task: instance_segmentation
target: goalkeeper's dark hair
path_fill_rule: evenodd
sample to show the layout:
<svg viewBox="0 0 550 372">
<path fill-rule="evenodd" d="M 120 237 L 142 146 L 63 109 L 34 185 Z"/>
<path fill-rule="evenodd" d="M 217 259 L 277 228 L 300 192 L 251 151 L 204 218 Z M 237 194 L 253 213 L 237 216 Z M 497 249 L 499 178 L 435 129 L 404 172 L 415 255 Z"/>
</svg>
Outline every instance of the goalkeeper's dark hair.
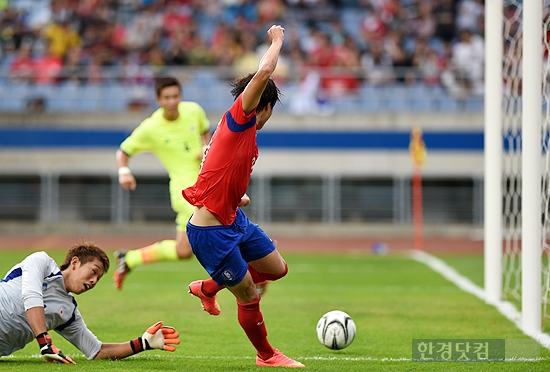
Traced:
<svg viewBox="0 0 550 372">
<path fill-rule="evenodd" d="M 75 245 L 69 249 L 63 263 L 60 267 L 61 272 L 62 271 L 68 268 L 70 264 L 73 257 L 78 257 L 78 258 L 82 264 L 93 261 L 96 258 L 102 262 L 104 270 L 104 273 L 108 272 L 110 264 L 109 259 L 107 255 L 102 249 L 98 247 L 94 244 L 90 242 L 83 242 Z"/>
<path fill-rule="evenodd" d="M 262 94 L 259 102 L 256 108 L 257 112 L 262 111 L 270 102 L 272 109 L 278 101 L 280 103 L 280 97 L 281 93 L 279 89 L 276 85 L 272 78 L 269 78 L 268 82 Z M 231 92 L 235 100 L 242 93 L 255 74 L 257 72 L 254 72 L 236 79 L 230 83 L 233 88 Z"/>
<path fill-rule="evenodd" d="M 163 89 L 169 87 L 174 86 L 178 87 L 178 88 L 181 94 L 181 85 L 179 81 L 175 78 L 170 76 L 162 76 L 164 77 L 160 77 L 156 78 L 155 82 L 155 86 L 156 96 L 159 97 Z"/>
</svg>

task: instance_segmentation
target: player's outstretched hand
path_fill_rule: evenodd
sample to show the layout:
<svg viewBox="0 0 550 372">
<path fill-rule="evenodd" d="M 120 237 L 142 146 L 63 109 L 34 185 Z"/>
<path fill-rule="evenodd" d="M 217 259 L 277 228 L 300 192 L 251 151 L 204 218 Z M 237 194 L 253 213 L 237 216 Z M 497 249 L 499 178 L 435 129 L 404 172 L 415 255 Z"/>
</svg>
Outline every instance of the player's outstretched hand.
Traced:
<svg viewBox="0 0 550 372">
<path fill-rule="evenodd" d="M 42 357 L 44 358 L 46 362 L 59 362 L 69 364 L 77 364 L 69 356 L 65 356 L 52 342 L 51 338 L 48 333 L 43 333 L 37 337 L 40 347 Z"/>
<path fill-rule="evenodd" d="M 145 333 L 142 336 L 142 342 L 144 350 L 161 349 L 172 352 L 176 350 L 176 347 L 173 345 L 178 345 L 180 342 L 179 337 L 179 333 L 172 327 L 167 326 L 163 326 L 163 322 L 159 321 L 147 329 Z"/>
</svg>

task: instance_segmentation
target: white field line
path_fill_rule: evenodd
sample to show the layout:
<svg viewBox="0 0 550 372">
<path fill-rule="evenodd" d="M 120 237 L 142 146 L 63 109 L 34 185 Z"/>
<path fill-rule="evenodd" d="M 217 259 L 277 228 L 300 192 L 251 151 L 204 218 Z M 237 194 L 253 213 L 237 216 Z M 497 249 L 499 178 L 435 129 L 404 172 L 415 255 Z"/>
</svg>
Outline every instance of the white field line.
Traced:
<svg viewBox="0 0 550 372">
<path fill-rule="evenodd" d="M 226 360 L 230 361 L 247 360 L 252 361 L 256 358 L 252 356 L 234 356 L 212 355 L 168 355 L 170 356 L 155 354 L 143 353 L 141 354 L 132 356 L 132 358 L 154 359 L 167 359 L 165 358 L 174 359 L 201 360 Z M 296 358 L 296 360 L 303 361 L 311 360 L 328 361 L 358 361 L 362 362 L 366 361 L 375 362 L 412 362 L 412 358 L 370 357 L 354 357 L 336 356 L 332 357 L 322 356 L 301 356 Z M 536 358 L 506 358 L 505 362 L 534 362 L 550 360 L 548 357 L 540 357 Z M 11 355 L 2 357 L 2 359 L 19 359 L 23 357 L 11 354 Z M 29 358 L 42 359 L 41 354 L 34 354 L 24 358 Z M 66 354 L 73 358 L 78 358 L 84 356 L 80 354 Z M 422 364 L 427 362 L 418 362 Z M 435 362 L 439 364 L 443 362 Z"/>
<path fill-rule="evenodd" d="M 515 324 L 517 328 L 521 330 L 526 335 L 532 338 L 544 347 L 550 350 L 550 335 L 542 332 L 534 333 L 526 331 L 521 324 L 521 314 L 512 303 L 505 301 L 499 301 L 495 303 L 491 303 L 487 301 L 484 290 L 459 273 L 453 268 L 440 259 L 425 252 L 417 250 L 411 250 L 411 258 L 417 261 L 425 264 L 433 270 L 441 275 L 446 279 L 454 284 L 464 291 L 472 294 L 487 303 L 496 307 L 498 311 Z"/>
<path fill-rule="evenodd" d="M 329 361 L 363 361 L 386 362 L 412 362 L 412 358 L 397 358 L 383 357 L 379 358 L 375 357 L 345 357 L 336 356 L 332 357 L 320 356 L 297 356 L 295 360 L 302 361 L 312 360 Z M 176 358 L 187 359 L 199 359 L 236 360 L 255 360 L 255 357 L 239 356 L 233 357 L 229 356 L 181 356 L 176 356 Z M 536 358 L 508 358 L 504 360 L 507 362 L 536 362 L 546 360 L 550 360 L 550 358 L 542 357 Z M 158 358 L 163 358 L 159 354 Z M 418 362 L 422 364 L 426 362 Z M 142 356 L 146 358 L 146 355 Z M 435 363 L 441 363 L 440 361 Z"/>
</svg>

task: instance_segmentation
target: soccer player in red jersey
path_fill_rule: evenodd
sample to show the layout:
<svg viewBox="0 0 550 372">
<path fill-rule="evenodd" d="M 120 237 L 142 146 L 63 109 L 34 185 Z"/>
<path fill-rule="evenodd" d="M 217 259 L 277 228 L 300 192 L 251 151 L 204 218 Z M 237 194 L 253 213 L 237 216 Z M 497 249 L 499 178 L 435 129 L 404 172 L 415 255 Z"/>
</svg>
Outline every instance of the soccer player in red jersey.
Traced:
<svg viewBox="0 0 550 372">
<path fill-rule="evenodd" d="M 257 71 L 234 81 L 232 91 L 235 101 L 222 118 L 205 152 L 198 179 L 194 185 L 183 190 L 183 197 L 196 208 L 187 225 L 187 234 L 194 253 L 199 261 L 210 275 L 211 279 L 192 282 L 189 287 L 192 294 L 200 298 L 204 309 L 212 315 L 219 315 L 219 307 L 216 301 L 216 293 L 225 287 L 235 295 L 238 307 L 238 321 L 257 352 L 256 365 L 261 366 L 275 366 L 295 368 L 306 367 L 301 363 L 291 359 L 272 347 L 268 341 L 266 328 L 260 308 L 260 296 L 254 284 L 281 278 L 288 272 L 287 265 L 272 241 L 263 230 L 249 220 L 240 207 L 249 203 L 246 193 L 253 167 L 258 155 L 256 135 L 272 115 L 274 105 L 279 101 L 280 92 L 271 77 L 275 69 L 284 39 L 284 28 L 275 24 L 267 31 L 271 44 L 261 59 Z"/>
</svg>

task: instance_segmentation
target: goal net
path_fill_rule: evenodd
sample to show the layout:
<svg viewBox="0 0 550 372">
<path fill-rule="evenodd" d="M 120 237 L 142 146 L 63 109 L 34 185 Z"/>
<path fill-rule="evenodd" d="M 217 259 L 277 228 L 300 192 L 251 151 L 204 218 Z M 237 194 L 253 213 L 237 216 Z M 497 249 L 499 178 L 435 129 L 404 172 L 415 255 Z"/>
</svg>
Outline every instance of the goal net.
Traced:
<svg viewBox="0 0 550 372">
<path fill-rule="evenodd" d="M 498 0 L 485 2 L 486 32 L 486 60 L 485 163 L 485 288 L 488 302 L 505 301 L 513 303 L 520 310 L 522 328 L 529 333 L 541 332 L 545 327 L 550 328 L 550 322 L 545 322 L 550 316 L 550 268 L 548 263 L 550 258 L 550 246 L 546 238 L 550 231 L 550 134 L 550 113 L 548 103 L 550 99 L 550 79 L 548 57 L 550 46 L 550 0 Z M 496 55 L 490 55 L 494 49 Z"/>
<path fill-rule="evenodd" d="M 503 235 L 504 243 L 503 266 L 503 298 L 521 303 L 521 256 L 520 252 L 521 236 L 521 189 L 522 183 L 521 164 L 522 160 L 521 151 L 522 93 L 521 95 L 522 82 L 521 78 L 522 70 L 522 2 L 508 1 L 504 4 L 503 49 L 503 124 L 502 128 L 504 140 L 502 171 L 503 179 Z"/>
</svg>

